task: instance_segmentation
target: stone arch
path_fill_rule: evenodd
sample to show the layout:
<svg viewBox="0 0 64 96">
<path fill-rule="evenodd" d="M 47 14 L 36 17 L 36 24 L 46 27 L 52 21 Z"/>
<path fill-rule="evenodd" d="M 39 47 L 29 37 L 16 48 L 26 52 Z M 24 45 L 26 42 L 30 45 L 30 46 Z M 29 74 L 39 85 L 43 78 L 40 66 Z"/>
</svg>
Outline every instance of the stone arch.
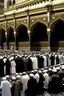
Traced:
<svg viewBox="0 0 64 96">
<path fill-rule="evenodd" d="M 5 30 L 6 29 L 2 28 L 0 30 L 0 37 L 1 35 L 0 40 L 2 50 L 4 46 L 3 44 L 6 42 Z"/>
<path fill-rule="evenodd" d="M 37 21 L 31 24 L 30 28 L 32 31 L 33 28 L 38 22 L 45 25 L 47 28 L 48 25 L 46 23 L 39 20 L 37 20 Z"/>
<path fill-rule="evenodd" d="M 48 38 L 47 32 L 47 28 L 45 24 L 38 21 L 39 22 L 34 23 L 34 24 L 31 28 L 31 47 L 34 47 L 35 49 L 40 50 L 42 48 L 40 47 L 45 47 L 46 45 L 42 43 L 47 42 Z M 34 48 L 32 48 L 32 49 L 33 49 Z"/>
<path fill-rule="evenodd" d="M 14 31 L 13 27 L 11 26 L 9 26 L 7 30 L 7 46 L 9 50 L 12 46 L 15 47 L 15 43 L 13 42 L 15 42 Z"/>
<path fill-rule="evenodd" d="M 64 19 L 60 17 L 59 17 L 56 19 L 52 22 L 51 21 L 50 27 L 53 28 L 56 23 L 60 20 L 64 21 Z"/>
<path fill-rule="evenodd" d="M 17 26 L 16 30 L 17 34 L 16 37 L 17 35 L 17 41 L 19 42 L 24 41 L 28 41 L 29 39 L 28 38 L 27 27 L 23 24 L 19 24 L 21 25 Z"/>
<path fill-rule="evenodd" d="M 50 44 L 52 52 L 53 50 L 57 50 L 56 51 L 60 48 L 58 47 L 64 47 L 64 20 L 63 20 L 59 18 L 60 19 L 57 19 L 51 26 L 51 30 L 52 28 L 51 32 L 51 36 L 50 40 L 51 38 L 51 43 Z"/>
<path fill-rule="evenodd" d="M 9 42 L 15 41 L 14 40 L 14 30 L 12 26 L 9 26 L 7 30 L 7 38 Z"/>
</svg>

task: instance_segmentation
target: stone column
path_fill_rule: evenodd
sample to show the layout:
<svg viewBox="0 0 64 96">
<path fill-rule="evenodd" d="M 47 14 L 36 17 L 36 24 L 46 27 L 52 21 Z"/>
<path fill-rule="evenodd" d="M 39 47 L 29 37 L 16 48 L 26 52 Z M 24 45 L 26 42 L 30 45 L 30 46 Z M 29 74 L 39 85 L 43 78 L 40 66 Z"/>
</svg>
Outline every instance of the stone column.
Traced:
<svg viewBox="0 0 64 96">
<path fill-rule="evenodd" d="M 13 0 L 11 0 L 11 4 L 13 7 Z"/>
<path fill-rule="evenodd" d="M 30 21 L 29 10 L 27 10 L 27 30 L 29 38 L 29 50 L 31 50 L 31 43 L 30 32 Z"/>
<path fill-rule="evenodd" d="M 14 31 L 15 43 L 15 50 L 16 48 L 16 24 L 15 13 L 13 14 L 14 18 L 13 16 L 14 27 Z"/>
<path fill-rule="evenodd" d="M 48 50 L 50 50 L 50 32 L 51 32 L 50 28 L 51 16 L 51 9 L 52 5 L 51 4 L 51 0 L 49 0 L 49 4 L 47 6 L 47 10 L 48 22 L 47 35 L 48 33 Z"/>
<path fill-rule="evenodd" d="M 8 49 L 8 45 L 7 34 L 7 23 L 6 16 L 4 16 L 5 18 L 5 31 L 6 43 L 6 48 L 4 49 Z"/>
<path fill-rule="evenodd" d="M 48 50 L 50 50 L 50 32 L 51 32 L 50 28 L 47 28 L 48 40 Z"/>
</svg>

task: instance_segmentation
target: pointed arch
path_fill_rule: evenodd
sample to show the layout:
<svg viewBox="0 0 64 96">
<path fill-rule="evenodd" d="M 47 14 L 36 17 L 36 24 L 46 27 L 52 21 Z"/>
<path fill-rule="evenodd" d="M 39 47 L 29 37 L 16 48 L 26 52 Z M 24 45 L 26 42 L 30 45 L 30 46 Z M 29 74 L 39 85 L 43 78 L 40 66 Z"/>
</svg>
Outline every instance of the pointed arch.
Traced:
<svg viewBox="0 0 64 96">
<path fill-rule="evenodd" d="M 16 30 L 21 26 L 25 26 L 27 29 L 27 25 L 22 22 L 20 23 L 16 26 Z"/>
<path fill-rule="evenodd" d="M 51 43 L 51 47 L 53 50 L 53 46 L 54 48 L 55 46 L 57 51 L 59 46 L 60 47 L 64 47 L 64 20 L 60 18 L 55 21 L 57 22 L 54 22 L 51 26 L 52 30 L 51 31 L 51 37 L 50 35 Z M 59 43 L 60 41 L 61 43 L 62 44 Z M 62 46 L 60 46 L 60 45 L 61 45 Z"/>
<path fill-rule="evenodd" d="M 42 39 L 46 37 L 47 39 L 47 29 L 46 25 L 38 21 L 39 22 L 37 22 L 32 26 L 31 31 L 31 36 L 32 36 L 34 32 L 34 36 L 36 34 L 37 37 L 37 33 L 39 37 L 40 34 L 40 39 L 44 40 L 45 39 Z M 34 38 L 33 37 L 33 39 L 34 39 Z M 36 38 L 36 39 L 37 39 L 38 38 Z"/>
<path fill-rule="evenodd" d="M 15 28 L 11 25 L 9 25 L 7 29 L 7 30 L 11 28 L 13 28 L 13 29 Z"/>
<path fill-rule="evenodd" d="M 5 30 L 5 27 L 1 27 L 0 30 L 2 29 Z"/>
<path fill-rule="evenodd" d="M 34 26 L 38 24 L 39 23 L 44 24 L 47 28 L 48 25 L 46 23 L 39 20 L 37 20 L 37 21 L 33 23 L 30 27 L 30 30 L 32 30 Z"/>
<path fill-rule="evenodd" d="M 7 32 L 8 36 L 9 34 L 10 29 L 13 29 L 14 32 L 14 28 L 11 24 L 9 27 L 8 25 Z"/>
<path fill-rule="evenodd" d="M 9 26 L 7 30 L 7 38 L 9 42 L 15 41 L 14 40 L 14 31 L 13 26 Z"/>
<path fill-rule="evenodd" d="M 18 42 L 24 41 L 28 41 L 29 39 L 27 31 L 27 27 L 23 24 L 19 24 L 21 25 L 17 26 L 16 30 L 17 34 L 16 33 L 17 39 Z"/>
<path fill-rule="evenodd" d="M 41 46 L 42 47 L 48 46 L 43 44 L 45 42 L 47 42 L 48 38 L 47 32 L 47 28 L 46 25 L 38 21 L 39 22 L 37 22 L 32 26 L 31 31 L 31 41 L 30 39 L 31 43 L 31 47 L 32 51 L 33 49 L 37 50 L 35 49 L 40 50 Z"/>
<path fill-rule="evenodd" d="M 1 49 L 3 49 L 4 45 L 2 44 L 6 42 L 5 30 L 3 27 L 1 28 L 0 29 L 0 33 L 1 37 L 0 38 L 1 42 L 0 40 L 1 44 Z"/>
<path fill-rule="evenodd" d="M 0 29 L 1 41 L 4 42 L 6 41 L 5 30 L 3 27 Z"/>
<path fill-rule="evenodd" d="M 59 20 L 64 21 L 64 19 L 60 17 L 59 17 L 56 19 L 50 24 L 51 28 L 54 27 L 54 26 Z"/>
</svg>

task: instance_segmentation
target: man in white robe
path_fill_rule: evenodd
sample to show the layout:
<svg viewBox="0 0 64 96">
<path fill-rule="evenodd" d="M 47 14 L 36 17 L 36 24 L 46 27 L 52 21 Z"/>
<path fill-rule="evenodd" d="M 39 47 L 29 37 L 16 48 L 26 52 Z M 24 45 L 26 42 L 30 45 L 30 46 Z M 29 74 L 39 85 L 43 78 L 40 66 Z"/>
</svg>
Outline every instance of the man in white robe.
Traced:
<svg viewBox="0 0 64 96">
<path fill-rule="evenodd" d="M 3 96 L 11 96 L 11 91 L 10 86 L 11 88 L 10 83 L 7 79 L 6 81 L 6 77 L 3 77 L 3 81 L 1 83 L 2 95 Z"/>
<path fill-rule="evenodd" d="M 45 77 L 44 84 L 44 88 L 47 89 L 48 89 L 49 80 L 49 76 L 46 69 L 45 71 L 44 69 L 43 73 L 44 79 Z"/>
<path fill-rule="evenodd" d="M 38 69 L 38 61 L 36 56 L 32 57 L 30 57 L 32 61 L 33 70 L 34 69 Z"/>
<path fill-rule="evenodd" d="M 12 60 L 11 63 L 11 74 L 15 74 L 16 72 L 16 64 L 14 60 Z"/>
<path fill-rule="evenodd" d="M 29 74 L 26 74 L 24 71 L 22 77 L 23 78 L 21 78 L 23 86 L 23 91 L 24 93 L 27 88 L 27 86 L 28 80 L 31 78 L 27 75 Z"/>
</svg>

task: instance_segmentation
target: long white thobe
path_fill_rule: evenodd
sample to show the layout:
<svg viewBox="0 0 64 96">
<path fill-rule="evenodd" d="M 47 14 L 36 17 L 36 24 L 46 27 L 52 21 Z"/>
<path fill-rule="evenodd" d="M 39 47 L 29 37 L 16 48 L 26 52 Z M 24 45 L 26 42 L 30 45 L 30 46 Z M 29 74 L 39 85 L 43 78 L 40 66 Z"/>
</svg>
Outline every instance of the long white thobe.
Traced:
<svg viewBox="0 0 64 96">
<path fill-rule="evenodd" d="M 1 83 L 2 95 L 3 96 L 11 96 L 11 91 L 10 86 L 10 82 L 6 80 L 2 81 Z"/>
<path fill-rule="evenodd" d="M 43 75 L 45 79 L 44 84 L 44 88 L 47 89 L 48 89 L 49 79 L 49 75 L 46 73 L 43 74 Z"/>
<path fill-rule="evenodd" d="M 43 55 L 44 61 L 44 62 L 43 66 L 46 67 L 47 67 L 47 57 Z"/>
<path fill-rule="evenodd" d="M 32 63 L 33 69 L 38 69 L 38 62 L 37 57 L 30 57 L 32 61 Z"/>
<path fill-rule="evenodd" d="M 30 78 L 27 74 L 25 75 L 23 75 L 21 80 L 22 80 L 23 87 L 23 91 L 24 93 L 27 88 L 27 85 L 28 81 Z"/>
<path fill-rule="evenodd" d="M 4 67 L 4 74 L 6 74 L 6 64 Z M 3 61 L 5 64 L 7 60 L 7 58 L 4 58 Z"/>
<path fill-rule="evenodd" d="M 11 62 L 11 73 L 14 74 L 16 73 L 16 64 L 14 60 L 12 61 Z"/>
</svg>

